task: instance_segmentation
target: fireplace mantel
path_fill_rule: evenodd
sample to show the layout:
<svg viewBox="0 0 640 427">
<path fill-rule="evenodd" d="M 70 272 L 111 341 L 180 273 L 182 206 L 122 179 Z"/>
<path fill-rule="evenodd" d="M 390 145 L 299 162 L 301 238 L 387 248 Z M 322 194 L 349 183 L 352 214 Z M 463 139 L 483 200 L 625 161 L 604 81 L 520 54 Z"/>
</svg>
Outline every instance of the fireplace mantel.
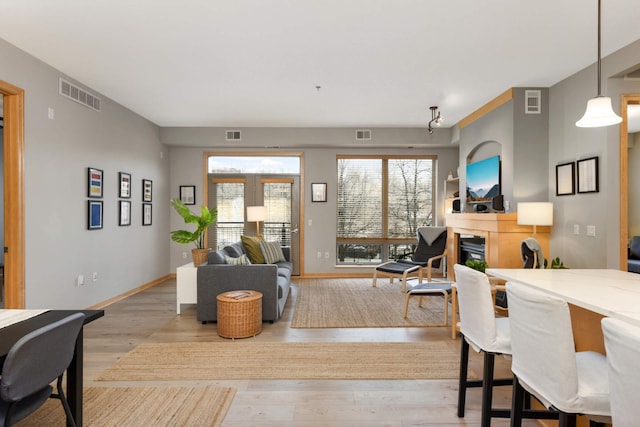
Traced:
<svg viewBox="0 0 640 427">
<path fill-rule="evenodd" d="M 517 213 L 452 213 L 446 215 L 445 220 L 447 228 L 447 246 L 448 250 L 447 265 L 448 276 L 453 278 L 453 265 L 459 262 L 459 253 L 460 235 L 471 235 L 483 237 L 485 241 L 485 260 L 491 268 L 522 268 L 523 264 L 520 255 L 520 245 L 523 240 L 529 237 L 533 237 L 533 227 L 517 225 Z M 545 256 L 549 260 L 549 240 L 551 227 L 538 225 L 535 237 L 541 246 Z"/>
</svg>

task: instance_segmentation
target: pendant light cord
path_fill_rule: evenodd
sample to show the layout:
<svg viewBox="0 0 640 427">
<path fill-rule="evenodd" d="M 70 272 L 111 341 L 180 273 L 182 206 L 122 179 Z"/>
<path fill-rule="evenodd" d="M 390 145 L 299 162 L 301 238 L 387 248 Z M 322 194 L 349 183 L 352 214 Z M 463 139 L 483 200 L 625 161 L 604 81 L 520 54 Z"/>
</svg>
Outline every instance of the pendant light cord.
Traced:
<svg viewBox="0 0 640 427">
<path fill-rule="evenodd" d="M 597 96 L 600 97 L 601 95 L 601 0 L 598 0 L 598 35 L 597 33 L 598 44 L 597 48 L 598 52 L 597 73 L 598 82 L 597 83 Z"/>
</svg>

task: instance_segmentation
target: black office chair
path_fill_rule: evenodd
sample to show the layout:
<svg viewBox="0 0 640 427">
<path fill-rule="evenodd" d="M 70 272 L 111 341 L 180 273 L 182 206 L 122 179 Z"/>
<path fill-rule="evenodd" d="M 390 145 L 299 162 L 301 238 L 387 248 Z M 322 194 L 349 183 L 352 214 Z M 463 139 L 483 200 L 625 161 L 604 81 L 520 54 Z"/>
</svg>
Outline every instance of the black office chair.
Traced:
<svg viewBox="0 0 640 427">
<path fill-rule="evenodd" d="M 68 425 L 75 425 L 68 403 L 62 389 L 62 378 L 73 357 L 76 341 L 85 317 L 82 313 L 76 313 L 65 318 L 31 332 L 17 341 L 6 356 L 0 380 L 0 420 L 5 426 L 9 426 L 33 413 L 49 398 L 55 398 L 60 399 L 67 415 Z M 57 378 L 57 393 L 53 393 L 53 387 L 49 384 Z"/>
</svg>

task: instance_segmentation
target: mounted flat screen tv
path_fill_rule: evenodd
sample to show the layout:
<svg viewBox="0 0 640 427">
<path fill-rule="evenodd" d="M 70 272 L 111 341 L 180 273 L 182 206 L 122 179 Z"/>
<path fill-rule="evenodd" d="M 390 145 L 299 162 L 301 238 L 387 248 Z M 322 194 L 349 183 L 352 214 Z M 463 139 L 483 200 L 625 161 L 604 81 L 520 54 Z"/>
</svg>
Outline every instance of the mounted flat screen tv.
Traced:
<svg viewBox="0 0 640 427">
<path fill-rule="evenodd" d="M 466 166 L 466 174 L 467 202 L 472 203 L 477 203 L 490 202 L 493 197 L 501 194 L 500 183 L 501 185 L 501 177 L 500 156 L 495 156 L 477 162 L 471 163 Z"/>
</svg>

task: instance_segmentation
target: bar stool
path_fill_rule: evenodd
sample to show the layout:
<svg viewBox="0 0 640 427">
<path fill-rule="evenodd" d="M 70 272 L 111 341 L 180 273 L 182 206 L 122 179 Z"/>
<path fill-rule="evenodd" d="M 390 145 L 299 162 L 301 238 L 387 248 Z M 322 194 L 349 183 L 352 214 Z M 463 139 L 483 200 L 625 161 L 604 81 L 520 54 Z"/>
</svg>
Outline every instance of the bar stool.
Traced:
<svg viewBox="0 0 640 427">
<path fill-rule="evenodd" d="M 521 284 L 507 283 L 512 351 L 512 370 L 514 374 L 511 427 L 521 426 L 523 415 L 523 402 L 528 391 L 547 408 L 559 414 L 559 427 L 574 426 L 576 415 L 582 414 L 588 417 L 592 426 L 598 425 L 602 422 L 610 420 L 609 387 L 607 375 L 607 358 L 599 353 L 591 351 L 576 352 L 568 303 L 563 300 Z M 531 414 L 525 418 L 540 418 Z"/>
<path fill-rule="evenodd" d="M 613 424 L 617 427 L 636 427 L 640 419 L 640 396 L 637 391 L 640 383 L 640 372 L 638 368 L 637 360 L 640 349 L 640 328 L 618 319 L 604 318 L 601 323 L 603 331 L 607 358 L 612 418 Z"/>
<path fill-rule="evenodd" d="M 511 355 L 509 324 L 508 318 L 496 318 L 491 286 L 488 278 L 485 274 L 457 263 L 454 267 L 456 281 L 455 285 L 460 316 L 460 331 L 463 336 L 461 352 L 458 402 L 458 417 L 464 417 L 466 394 L 466 389 L 470 387 L 482 387 L 482 403 L 481 426 L 489 426 L 492 417 L 503 418 L 510 418 L 510 409 L 492 409 L 492 395 L 494 386 L 511 385 L 513 379 L 493 379 L 495 355 Z M 469 345 L 477 352 L 483 352 L 484 358 L 482 380 L 467 380 L 469 351 Z"/>
</svg>

